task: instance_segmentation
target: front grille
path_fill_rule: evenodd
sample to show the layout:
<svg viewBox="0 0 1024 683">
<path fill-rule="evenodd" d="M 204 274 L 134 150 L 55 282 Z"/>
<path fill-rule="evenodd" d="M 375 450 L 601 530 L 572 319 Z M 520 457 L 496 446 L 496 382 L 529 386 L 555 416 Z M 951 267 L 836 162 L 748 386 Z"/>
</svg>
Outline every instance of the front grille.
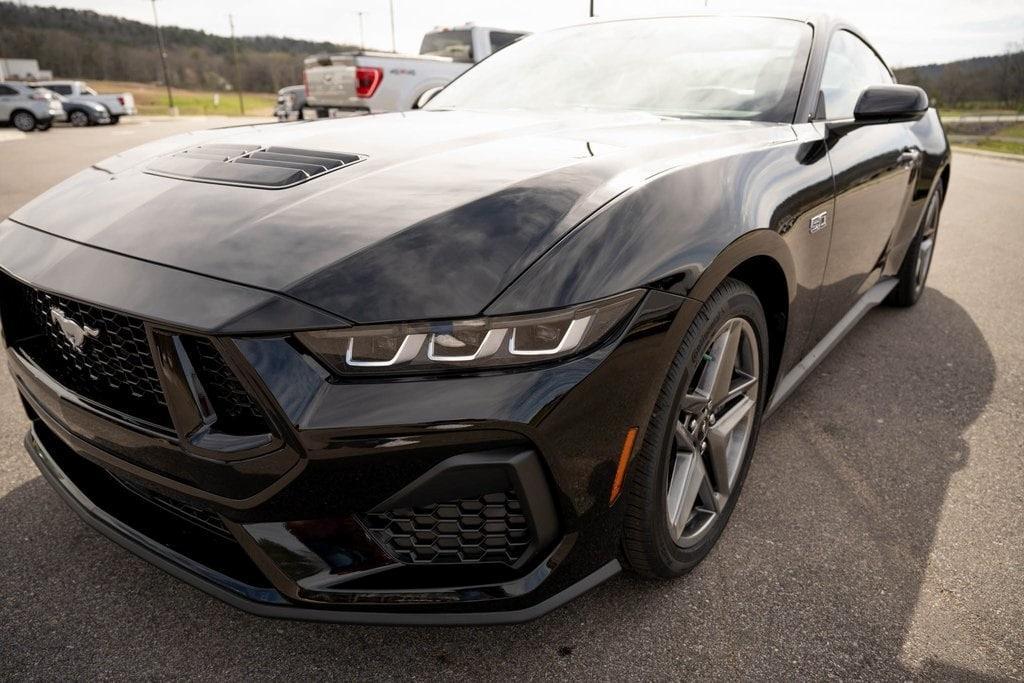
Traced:
<svg viewBox="0 0 1024 683">
<path fill-rule="evenodd" d="M 514 491 L 491 493 L 477 498 L 462 499 L 416 508 L 397 509 L 382 513 L 364 515 L 363 522 L 374 538 L 400 562 L 412 564 L 498 563 L 512 566 L 520 559 L 532 540 L 532 535 L 520 502 Z"/>
<path fill-rule="evenodd" d="M 20 346 L 41 369 L 66 388 L 78 395 L 119 412 L 168 428 L 172 426 L 158 375 L 153 360 L 144 324 L 141 320 L 18 284 L 13 282 L 14 289 L 20 293 L 27 319 L 19 322 L 26 327 L 20 331 L 24 341 Z M 54 311 L 95 332 L 78 350 L 61 330 Z"/>
<path fill-rule="evenodd" d="M 6 276 L 0 276 L 0 298 L 6 341 L 24 353 L 49 376 L 73 393 L 106 408 L 169 430 L 173 429 L 165 397 L 150 348 L 145 323 L 136 318 L 32 288 Z M 269 430 L 267 416 L 244 388 L 210 340 L 188 335 L 179 336 L 217 415 L 216 431 L 236 435 L 266 434 Z M 94 331 L 78 349 L 61 330 L 58 316 L 63 316 L 80 326 Z"/>
</svg>

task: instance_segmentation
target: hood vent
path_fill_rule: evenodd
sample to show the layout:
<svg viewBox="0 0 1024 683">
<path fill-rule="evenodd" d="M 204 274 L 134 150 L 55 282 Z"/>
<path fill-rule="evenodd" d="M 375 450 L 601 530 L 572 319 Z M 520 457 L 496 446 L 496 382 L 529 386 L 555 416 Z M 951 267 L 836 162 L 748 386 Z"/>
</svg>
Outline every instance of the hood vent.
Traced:
<svg viewBox="0 0 1024 683">
<path fill-rule="evenodd" d="M 298 149 L 288 147 L 224 144 L 207 144 L 186 149 L 156 160 L 146 168 L 146 173 L 186 180 L 268 189 L 281 189 L 294 186 L 361 160 L 360 155 Z"/>
</svg>

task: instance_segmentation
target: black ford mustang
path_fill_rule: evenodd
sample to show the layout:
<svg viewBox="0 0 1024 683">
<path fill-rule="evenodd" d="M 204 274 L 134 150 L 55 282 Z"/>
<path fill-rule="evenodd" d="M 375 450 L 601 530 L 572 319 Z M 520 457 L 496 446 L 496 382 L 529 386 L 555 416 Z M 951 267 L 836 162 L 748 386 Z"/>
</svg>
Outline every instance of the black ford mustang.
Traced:
<svg viewBox="0 0 1024 683">
<path fill-rule="evenodd" d="M 947 140 L 921 89 L 896 85 L 888 67 L 853 28 L 831 19 L 692 16 L 593 23 L 528 37 L 475 67 L 412 113 L 206 131 L 157 142 L 108 159 L 62 183 L 0 223 L 0 304 L 9 366 L 32 425 L 25 445 L 47 479 L 87 521 L 117 542 L 215 596 L 257 614 L 332 621 L 454 623 L 516 621 L 538 616 L 628 566 L 645 576 L 678 577 L 708 555 L 736 504 L 762 421 L 868 309 L 881 302 L 911 306 L 923 291 L 950 169 Z"/>
</svg>

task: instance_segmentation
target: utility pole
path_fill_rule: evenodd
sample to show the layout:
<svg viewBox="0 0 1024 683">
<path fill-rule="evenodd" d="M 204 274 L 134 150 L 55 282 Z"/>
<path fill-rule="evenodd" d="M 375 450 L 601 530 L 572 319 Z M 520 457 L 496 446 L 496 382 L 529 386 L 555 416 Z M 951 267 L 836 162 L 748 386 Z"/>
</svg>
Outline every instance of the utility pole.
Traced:
<svg viewBox="0 0 1024 683">
<path fill-rule="evenodd" d="M 589 15 L 592 19 L 595 16 L 594 7 L 595 0 L 590 0 L 590 6 Z"/>
<path fill-rule="evenodd" d="M 164 78 L 167 91 L 169 106 L 172 114 L 176 113 L 167 64 L 167 57 L 164 43 L 158 19 L 156 7 L 156 0 L 151 0 L 154 18 L 154 23 L 157 36 Z"/>
<path fill-rule="evenodd" d="M 389 0 L 390 20 L 392 51 L 397 53 L 396 41 L 395 18 L 395 0 Z"/>
<path fill-rule="evenodd" d="M 361 50 L 365 50 L 364 27 L 363 21 L 363 17 L 366 12 L 362 11 L 357 11 L 356 14 L 358 15 L 360 35 L 360 46 Z"/>
<path fill-rule="evenodd" d="M 240 114 L 245 115 L 243 94 L 241 84 L 240 69 L 238 59 L 238 55 L 232 14 L 228 14 L 231 33 L 231 41 L 233 56 L 235 79 L 235 88 L 238 95 L 240 107 Z"/>
</svg>

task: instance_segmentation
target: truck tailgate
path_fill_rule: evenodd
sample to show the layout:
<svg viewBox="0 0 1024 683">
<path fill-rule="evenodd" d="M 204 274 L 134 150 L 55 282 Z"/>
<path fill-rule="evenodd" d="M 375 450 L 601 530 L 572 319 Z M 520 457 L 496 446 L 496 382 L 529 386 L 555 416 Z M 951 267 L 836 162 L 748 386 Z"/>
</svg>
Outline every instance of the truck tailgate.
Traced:
<svg viewBox="0 0 1024 683">
<path fill-rule="evenodd" d="M 334 56 L 330 66 L 311 66 L 306 69 L 305 74 L 308 91 L 307 103 L 312 106 L 345 106 L 358 103 L 356 92 L 355 59 Z"/>
</svg>

